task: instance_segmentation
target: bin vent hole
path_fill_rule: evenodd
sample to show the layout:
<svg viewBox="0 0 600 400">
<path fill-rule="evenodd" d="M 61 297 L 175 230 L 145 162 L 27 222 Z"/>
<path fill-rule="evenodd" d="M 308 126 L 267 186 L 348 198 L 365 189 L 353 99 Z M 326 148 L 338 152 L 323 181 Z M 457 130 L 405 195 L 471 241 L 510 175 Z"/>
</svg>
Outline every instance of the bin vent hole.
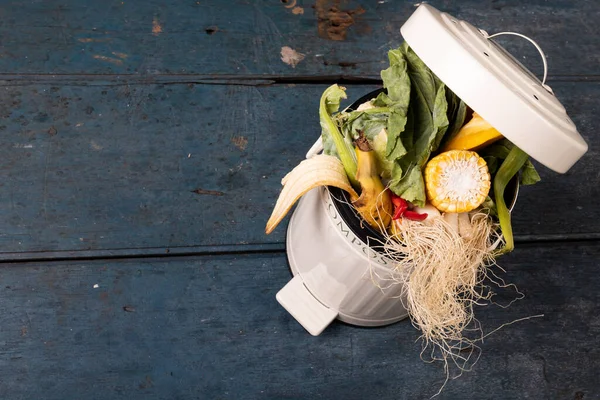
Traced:
<svg viewBox="0 0 600 400">
<path fill-rule="evenodd" d="M 539 100 L 538 96 L 534 94 L 533 97 L 537 100 Z"/>
<path fill-rule="evenodd" d="M 489 57 L 489 54 L 487 52 L 483 52 L 483 54 L 487 57 Z"/>
</svg>

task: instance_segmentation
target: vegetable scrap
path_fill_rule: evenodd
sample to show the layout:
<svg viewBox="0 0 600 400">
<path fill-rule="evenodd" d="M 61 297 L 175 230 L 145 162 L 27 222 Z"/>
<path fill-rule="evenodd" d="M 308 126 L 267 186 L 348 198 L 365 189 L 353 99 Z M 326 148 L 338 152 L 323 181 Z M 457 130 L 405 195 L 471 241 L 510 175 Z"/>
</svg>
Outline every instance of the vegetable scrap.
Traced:
<svg viewBox="0 0 600 400">
<path fill-rule="evenodd" d="M 268 221 L 265 230 L 266 234 L 270 234 L 289 211 L 298 199 L 310 190 L 316 187 L 323 186 L 332 186 L 337 187 L 350 193 L 352 199 L 357 199 L 358 196 L 352 187 L 344 171 L 342 164 L 338 158 L 327 155 L 319 155 L 303 161 L 282 179 L 283 189 L 278 199 L 271 216 Z"/>
<path fill-rule="evenodd" d="M 528 155 L 508 140 L 447 87 L 405 43 L 388 53 L 389 67 L 381 72 L 384 90 L 356 108 L 339 109 L 341 101 L 347 97 L 345 88 L 334 84 L 325 90 L 320 100 L 319 109 L 323 154 L 302 162 L 292 173 L 295 187 L 286 182 L 267 226 L 267 233 L 271 232 L 300 196 L 311 188 L 332 183 L 350 193 L 351 203 L 363 222 L 379 231 L 384 239 L 380 250 L 395 261 L 393 269 L 398 284 L 402 285 L 404 304 L 415 326 L 421 330 L 425 348 L 430 345 L 441 352 L 440 359 L 447 363 L 449 358 L 463 370 L 469 358 L 461 353 L 465 347 L 476 348 L 476 339 L 465 337 L 464 332 L 481 329 L 474 319 L 474 306 L 490 300 L 492 293 L 486 283 L 498 256 L 514 249 L 509 205 L 506 200 L 516 196 L 512 182 L 528 185 L 537 183 L 540 178 Z M 324 163 L 316 170 L 308 166 L 314 163 Z"/>
<path fill-rule="evenodd" d="M 495 129 L 486 121 L 474 112 L 471 120 L 461 128 L 459 132 L 453 137 L 448 137 L 444 146 L 444 151 L 455 150 L 477 150 L 503 138 L 500 132 Z"/>
<path fill-rule="evenodd" d="M 355 142 L 356 146 L 355 150 L 357 159 L 356 176 L 359 185 L 360 195 L 352 204 L 365 221 L 372 227 L 376 229 L 381 226 L 387 227 L 391 221 L 393 206 L 390 191 L 386 189 L 382 182 L 377 169 L 375 154 L 364 135 L 361 134 Z"/>
<path fill-rule="evenodd" d="M 407 210 L 403 215 L 403 217 L 409 220 L 416 221 L 421 221 L 425 220 L 428 216 L 428 214 L 426 213 L 419 213 L 415 211 L 409 210 Z"/>
<path fill-rule="evenodd" d="M 460 150 L 452 150 L 443 153 L 431 159 L 427 164 L 425 171 L 425 178 L 428 200 L 439 210 L 445 212 L 468 212 L 474 210 L 484 202 L 489 192 L 490 186 L 490 177 L 485 160 L 472 151 Z"/>
<path fill-rule="evenodd" d="M 405 200 L 398 196 L 394 194 L 392 196 L 392 202 L 394 206 L 394 213 L 392 217 L 393 220 L 396 220 L 403 216 L 405 212 L 408 208 L 408 204 Z"/>
<path fill-rule="evenodd" d="M 408 210 L 408 202 L 400 197 L 392 193 L 392 203 L 394 206 L 394 212 L 391 220 L 397 220 L 401 218 L 405 218 L 410 220 L 419 221 L 423 221 L 428 217 L 428 213 L 422 213 L 412 210 Z"/>
</svg>

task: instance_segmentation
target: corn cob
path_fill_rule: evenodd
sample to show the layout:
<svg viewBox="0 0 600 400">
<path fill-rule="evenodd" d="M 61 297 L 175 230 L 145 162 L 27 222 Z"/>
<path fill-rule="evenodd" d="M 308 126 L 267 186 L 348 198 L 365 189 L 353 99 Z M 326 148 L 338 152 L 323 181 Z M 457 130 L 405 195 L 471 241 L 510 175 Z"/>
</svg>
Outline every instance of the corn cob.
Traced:
<svg viewBox="0 0 600 400">
<path fill-rule="evenodd" d="M 491 184 L 486 161 L 475 152 L 463 150 L 452 150 L 440 154 L 429 161 L 425 170 L 425 181 L 428 201 L 441 211 L 457 213 L 470 211 L 476 208 L 486 200 Z"/>
</svg>

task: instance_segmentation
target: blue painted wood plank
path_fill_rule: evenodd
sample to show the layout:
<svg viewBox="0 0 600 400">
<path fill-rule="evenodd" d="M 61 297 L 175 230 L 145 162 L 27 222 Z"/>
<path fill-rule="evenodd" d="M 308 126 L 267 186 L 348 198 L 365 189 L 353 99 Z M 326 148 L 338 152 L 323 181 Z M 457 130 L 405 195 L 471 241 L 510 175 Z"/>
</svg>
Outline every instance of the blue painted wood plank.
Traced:
<svg viewBox="0 0 600 400">
<path fill-rule="evenodd" d="M 2 281 L 0 288 L 0 375 L 0 397 L 4 399 L 168 399 L 335 399 L 423 399 L 432 396 L 444 380 L 441 364 L 427 364 L 419 359 L 418 333 L 407 320 L 385 328 L 367 329 L 335 323 L 319 337 L 311 337 L 275 302 L 275 293 L 290 277 L 283 254 L 105 261 L 4 264 L 0 270 Z M 477 309 L 477 315 L 487 333 L 506 322 L 543 313 L 544 317 L 509 325 L 485 339 L 482 356 L 473 371 L 448 383 L 440 399 L 551 399 L 596 398 L 600 395 L 600 385 L 596 379 L 600 356 L 600 277 L 599 273 L 600 248 L 595 244 L 572 243 L 553 246 L 524 245 L 511 255 L 500 259 L 508 281 L 516 283 L 526 297 L 506 309 L 494 306 Z M 511 300 L 510 293 L 501 292 L 499 301 Z"/>
<path fill-rule="evenodd" d="M 302 76 L 378 76 L 386 60 L 386 51 L 400 44 L 399 28 L 414 10 L 414 1 L 347 1 L 321 0 L 314 2 L 298 0 L 284 2 L 259 0 L 224 2 L 216 0 L 179 2 L 154 0 L 144 1 L 84 2 L 73 0 L 52 0 L 27 2 L 5 0 L 0 3 L 0 73 L 57 74 L 172 74 Z M 540 0 L 470 1 L 452 2 L 433 0 L 431 4 L 490 32 L 515 31 L 534 37 L 547 52 L 551 75 L 597 75 L 598 54 L 600 50 L 596 27 L 600 14 L 600 4 L 594 0 L 569 1 L 559 0 L 548 1 Z M 541 73 L 541 64 L 535 50 L 525 41 L 513 38 L 501 41 L 534 71 Z M 295 68 L 281 61 L 282 46 L 289 46 L 305 56 Z"/>
<path fill-rule="evenodd" d="M 0 130 L 4 144 L 0 149 L 0 259 L 9 259 L 119 255 L 213 252 L 220 246 L 228 253 L 235 244 L 246 250 L 283 249 L 285 223 L 268 237 L 262 231 L 280 190 L 280 179 L 300 161 L 319 133 L 318 100 L 326 85 L 276 85 L 266 86 L 171 84 L 132 84 L 106 81 L 47 83 L 25 83 L 10 81 L 0 85 L 0 102 L 5 105 L 0 120 Z M 532 240 L 599 234 L 600 228 L 597 218 L 599 189 L 597 173 L 600 161 L 596 155 L 600 140 L 595 128 L 600 125 L 599 108 L 600 83 L 557 83 L 554 88 L 591 146 L 590 152 L 565 176 L 541 168 L 543 181 L 535 187 L 522 188 L 513 219 L 516 236 Z M 358 98 L 377 86 L 350 85 L 347 90 L 351 98 Z"/>
</svg>

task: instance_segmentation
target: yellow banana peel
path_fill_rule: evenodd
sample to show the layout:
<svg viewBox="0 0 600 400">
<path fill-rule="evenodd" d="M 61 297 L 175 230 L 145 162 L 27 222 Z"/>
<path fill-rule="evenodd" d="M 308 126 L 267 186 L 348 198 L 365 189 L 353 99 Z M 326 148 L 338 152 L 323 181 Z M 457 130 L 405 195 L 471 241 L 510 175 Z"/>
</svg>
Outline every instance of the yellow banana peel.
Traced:
<svg viewBox="0 0 600 400">
<path fill-rule="evenodd" d="M 361 216 L 370 226 L 383 232 L 385 232 L 392 219 L 393 205 L 391 198 L 391 194 L 385 187 L 380 179 L 375 152 L 370 147 L 366 139 L 362 138 L 357 140 L 355 149 L 357 157 L 357 171 L 356 178 L 361 187 L 361 193 L 357 200 L 353 202 L 353 206 Z"/>
<path fill-rule="evenodd" d="M 460 130 L 444 147 L 442 151 L 459 150 L 477 150 L 486 146 L 502 138 L 503 138 L 502 134 L 489 124 L 489 123 L 476 113 L 474 113 L 472 119 L 466 124 Z"/>
<path fill-rule="evenodd" d="M 312 189 L 321 186 L 333 186 L 349 192 L 351 200 L 359 197 L 350 184 L 343 166 L 340 160 L 336 157 L 322 154 L 303 161 L 282 179 L 283 188 L 281 192 L 271 215 L 266 226 L 265 233 L 270 234 L 286 215 L 299 198 Z"/>
</svg>

